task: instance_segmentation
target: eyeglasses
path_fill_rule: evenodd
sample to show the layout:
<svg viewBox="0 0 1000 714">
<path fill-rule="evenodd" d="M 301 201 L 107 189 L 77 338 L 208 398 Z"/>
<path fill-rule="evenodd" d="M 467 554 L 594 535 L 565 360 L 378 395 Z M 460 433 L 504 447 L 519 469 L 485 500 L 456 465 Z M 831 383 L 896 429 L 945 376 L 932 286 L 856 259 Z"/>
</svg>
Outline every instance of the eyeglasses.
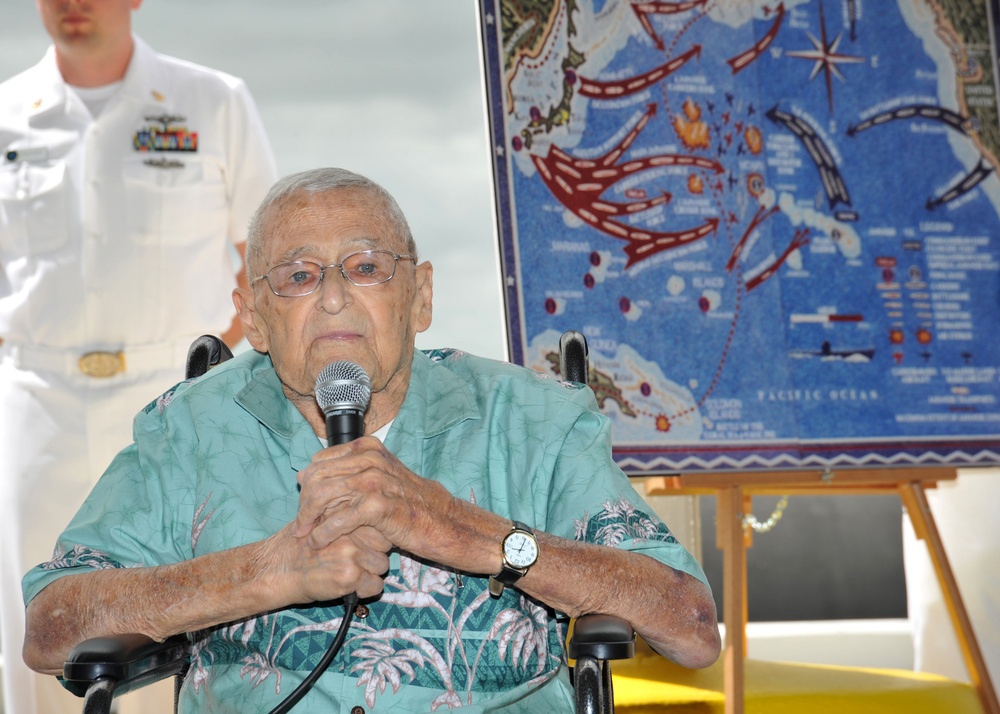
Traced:
<svg viewBox="0 0 1000 714">
<path fill-rule="evenodd" d="M 270 269 L 266 274 L 256 277 L 250 283 L 251 287 L 260 280 L 266 280 L 272 292 L 278 297 L 299 297 L 311 294 L 322 284 L 327 268 L 338 268 L 345 279 L 355 286 L 364 287 L 372 286 L 387 282 L 394 277 L 399 259 L 416 261 L 416 256 L 395 254 L 389 251 L 371 250 L 352 254 L 343 258 L 341 263 L 322 266 L 310 261 L 297 261 L 279 264 Z"/>
</svg>

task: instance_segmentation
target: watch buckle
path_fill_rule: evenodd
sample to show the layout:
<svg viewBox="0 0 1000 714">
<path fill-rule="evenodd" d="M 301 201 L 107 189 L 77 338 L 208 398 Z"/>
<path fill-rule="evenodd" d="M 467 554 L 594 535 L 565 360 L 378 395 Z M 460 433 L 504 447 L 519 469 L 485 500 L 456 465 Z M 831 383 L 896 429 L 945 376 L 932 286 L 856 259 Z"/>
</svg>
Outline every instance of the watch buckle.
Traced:
<svg viewBox="0 0 1000 714">
<path fill-rule="evenodd" d="M 494 598 L 500 598 L 506 585 L 493 576 L 489 576 L 489 589 L 490 595 Z"/>
</svg>

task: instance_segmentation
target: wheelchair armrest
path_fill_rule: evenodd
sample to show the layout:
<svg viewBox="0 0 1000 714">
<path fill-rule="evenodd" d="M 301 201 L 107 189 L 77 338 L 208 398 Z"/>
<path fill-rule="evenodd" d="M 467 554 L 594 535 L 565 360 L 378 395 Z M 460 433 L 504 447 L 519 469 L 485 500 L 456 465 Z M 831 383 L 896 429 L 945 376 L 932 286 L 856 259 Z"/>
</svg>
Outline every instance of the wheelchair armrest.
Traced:
<svg viewBox="0 0 1000 714">
<path fill-rule="evenodd" d="M 162 642 L 157 642 L 143 635 L 129 634 L 92 638 L 81 643 L 72 650 L 63 666 L 63 678 L 66 688 L 78 696 L 84 696 L 89 685 L 102 680 L 112 680 L 114 693 L 123 693 L 185 671 L 190 660 L 190 642 L 185 634 L 177 635 Z"/>
<path fill-rule="evenodd" d="M 575 620 L 573 634 L 568 647 L 568 654 L 571 659 L 579 660 L 588 657 L 598 660 L 628 659 L 634 657 L 635 649 L 635 633 L 630 624 L 622 618 L 609 615 L 594 614 L 581 617 Z"/>
</svg>

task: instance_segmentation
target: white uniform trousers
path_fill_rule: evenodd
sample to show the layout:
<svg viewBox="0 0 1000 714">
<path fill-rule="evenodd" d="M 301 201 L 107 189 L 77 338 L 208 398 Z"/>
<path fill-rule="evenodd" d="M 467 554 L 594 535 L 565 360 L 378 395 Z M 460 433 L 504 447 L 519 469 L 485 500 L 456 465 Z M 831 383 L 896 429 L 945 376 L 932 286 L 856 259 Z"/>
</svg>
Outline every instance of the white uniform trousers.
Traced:
<svg viewBox="0 0 1000 714">
<path fill-rule="evenodd" d="M 958 480 L 940 482 L 937 487 L 927 490 L 929 504 L 971 621 L 994 686 L 1000 686 L 1000 520 L 996 517 L 1000 501 L 1000 469 L 983 468 L 960 470 Z M 903 517 L 904 560 L 907 589 L 908 616 L 912 627 L 915 670 L 940 674 L 959 681 L 969 682 L 969 675 L 925 543 L 916 539 L 909 518 Z"/>
<path fill-rule="evenodd" d="M 0 358 L 0 579 L 0 650 L 4 658 L 3 681 L 5 714 L 65 714 L 81 712 L 83 701 L 64 690 L 54 676 L 38 675 L 24 665 L 21 655 L 24 633 L 24 608 L 19 577 L 34 565 L 50 559 L 57 538 L 116 453 L 132 442 L 132 419 L 143 407 L 183 378 L 183 364 L 139 377 L 126 373 L 107 378 L 93 378 L 80 373 L 33 372 L 18 368 L 8 354 Z M 162 707 L 142 706 L 141 711 L 172 712 L 169 689 Z"/>
</svg>

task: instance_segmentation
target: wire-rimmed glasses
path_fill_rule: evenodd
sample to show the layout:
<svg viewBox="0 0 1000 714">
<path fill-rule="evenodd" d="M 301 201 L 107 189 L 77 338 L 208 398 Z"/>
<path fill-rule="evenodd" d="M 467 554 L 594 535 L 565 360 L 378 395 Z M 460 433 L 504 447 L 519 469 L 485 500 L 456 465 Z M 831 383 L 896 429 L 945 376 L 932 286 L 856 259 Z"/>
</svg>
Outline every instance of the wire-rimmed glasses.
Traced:
<svg viewBox="0 0 1000 714">
<path fill-rule="evenodd" d="M 399 259 L 416 261 L 416 256 L 400 254 L 382 250 L 369 250 L 347 255 L 340 263 L 323 266 L 310 261 L 294 261 L 280 264 L 273 267 L 266 273 L 255 278 L 250 283 L 251 287 L 260 280 L 266 280 L 272 292 L 278 297 L 301 297 L 312 293 L 322 284 L 327 268 L 338 268 L 345 279 L 355 286 L 364 287 L 372 286 L 387 282 L 394 277 Z"/>
</svg>

